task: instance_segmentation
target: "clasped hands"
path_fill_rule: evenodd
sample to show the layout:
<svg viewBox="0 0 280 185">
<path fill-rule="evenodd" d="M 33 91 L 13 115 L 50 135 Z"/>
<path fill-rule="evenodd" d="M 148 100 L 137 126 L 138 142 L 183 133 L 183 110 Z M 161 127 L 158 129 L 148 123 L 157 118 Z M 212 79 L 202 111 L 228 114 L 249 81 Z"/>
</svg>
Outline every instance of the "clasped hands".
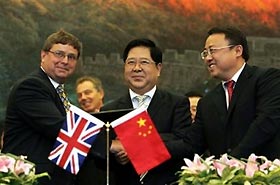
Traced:
<svg viewBox="0 0 280 185">
<path fill-rule="evenodd" d="M 112 139 L 112 143 L 110 148 L 110 152 L 114 154 L 117 161 L 119 163 L 123 165 L 127 164 L 129 161 L 128 155 L 127 154 L 123 146 L 119 140 L 117 139 L 113 140 Z"/>
</svg>

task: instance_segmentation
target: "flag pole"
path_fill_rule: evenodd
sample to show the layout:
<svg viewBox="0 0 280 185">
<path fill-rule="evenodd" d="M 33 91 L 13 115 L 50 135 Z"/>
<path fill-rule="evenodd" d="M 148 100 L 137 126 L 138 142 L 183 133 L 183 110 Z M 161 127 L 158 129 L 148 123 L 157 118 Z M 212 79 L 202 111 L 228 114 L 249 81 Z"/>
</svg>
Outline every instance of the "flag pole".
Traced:
<svg viewBox="0 0 280 185">
<path fill-rule="evenodd" d="M 110 144 L 109 139 L 110 123 L 108 122 L 105 124 L 106 128 L 106 166 L 107 164 L 106 169 L 106 185 L 109 185 L 109 147 L 110 149 L 109 142 Z"/>
</svg>

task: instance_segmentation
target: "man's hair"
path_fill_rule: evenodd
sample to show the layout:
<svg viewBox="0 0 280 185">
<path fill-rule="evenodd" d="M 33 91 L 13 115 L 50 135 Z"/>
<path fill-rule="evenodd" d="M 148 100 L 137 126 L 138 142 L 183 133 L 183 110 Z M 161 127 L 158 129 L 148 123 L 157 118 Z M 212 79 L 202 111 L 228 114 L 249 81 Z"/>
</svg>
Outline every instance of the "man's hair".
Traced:
<svg viewBox="0 0 280 185">
<path fill-rule="evenodd" d="M 84 81 L 88 81 L 92 82 L 97 91 L 103 91 L 103 88 L 102 83 L 100 79 L 96 77 L 86 76 L 85 76 L 78 78 L 76 81 L 76 87 L 81 83 L 86 82 Z"/>
<path fill-rule="evenodd" d="M 141 47 L 141 46 L 149 48 L 151 57 L 154 61 L 156 64 L 161 63 L 162 63 L 162 52 L 160 48 L 158 48 L 154 42 L 148 39 L 144 38 L 140 39 L 137 39 L 130 41 L 124 50 L 123 55 L 123 61 L 125 62 L 127 58 L 129 51 L 133 48 L 137 47 Z"/>
<path fill-rule="evenodd" d="M 249 50 L 247 40 L 245 34 L 243 33 L 238 29 L 234 27 L 213 27 L 215 28 L 211 28 L 208 32 L 208 36 L 213 35 L 211 34 L 221 33 L 225 34 L 225 38 L 228 40 L 230 45 L 240 45 L 243 47 L 243 51 L 242 56 L 245 60 L 247 62 L 249 59 Z"/>
<path fill-rule="evenodd" d="M 78 55 L 77 57 L 79 58 L 82 49 L 82 45 L 78 38 L 76 37 L 72 34 L 67 32 L 62 29 L 48 36 L 48 38 L 46 39 L 42 48 L 43 51 L 49 51 L 52 47 L 54 44 L 58 44 L 69 45 L 73 46 L 73 48 L 77 49 L 78 53 Z"/>
</svg>

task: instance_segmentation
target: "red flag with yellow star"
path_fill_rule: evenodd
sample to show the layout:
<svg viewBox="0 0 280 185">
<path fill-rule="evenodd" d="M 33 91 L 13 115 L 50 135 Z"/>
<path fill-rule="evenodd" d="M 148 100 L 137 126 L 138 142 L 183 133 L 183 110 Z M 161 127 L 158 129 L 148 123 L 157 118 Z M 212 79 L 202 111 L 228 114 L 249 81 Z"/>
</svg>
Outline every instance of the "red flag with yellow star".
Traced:
<svg viewBox="0 0 280 185">
<path fill-rule="evenodd" d="M 143 173 L 159 165 L 171 157 L 167 149 L 157 131 L 146 109 L 142 108 L 139 108 L 132 111 L 118 119 L 112 122 L 111 125 L 114 129 L 120 141 L 123 145 L 128 155 L 128 156 L 136 171 L 139 174 Z"/>
</svg>

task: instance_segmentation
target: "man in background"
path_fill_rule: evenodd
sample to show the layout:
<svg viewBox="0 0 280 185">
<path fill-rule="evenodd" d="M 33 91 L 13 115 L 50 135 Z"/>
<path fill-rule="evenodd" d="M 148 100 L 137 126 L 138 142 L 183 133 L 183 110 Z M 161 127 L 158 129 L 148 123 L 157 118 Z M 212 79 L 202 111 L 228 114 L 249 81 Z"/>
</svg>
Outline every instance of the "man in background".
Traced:
<svg viewBox="0 0 280 185">
<path fill-rule="evenodd" d="M 76 89 L 77 99 L 80 106 L 83 110 L 90 113 L 99 112 L 100 109 L 103 105 L 104 91 L 102 85 L 101 80 L 95 77 L 85 76 L 84 76 L 77 79 L 76 84 Z"/>
<path fill-rule="evenodd" d="M 190 91 L 184 95 L 189 99 L 190 104 L 190 108 L 192 121 L 193 123 L 196 115 L 197 107 L 198 102 L 203 95 L 198 92 L 194 91 Z"/>
<path fill-rule="evenodd" d="M 99 112 L 100 108 L 103 104 L 104 92 L 102 85 L 101 80 L 95 77 L 85 76 L 81 77 L 76 80 L 76 93 L 78 102 L 80 107 L 85 111 L 89 113 Z M 88 156 L 85 160 L 82 167 L 77 175 L 77 185 L 105 185 L 106 181 L 106 171 L 103 169 L 97 168 L 94 156 Z"/>
</svg>

